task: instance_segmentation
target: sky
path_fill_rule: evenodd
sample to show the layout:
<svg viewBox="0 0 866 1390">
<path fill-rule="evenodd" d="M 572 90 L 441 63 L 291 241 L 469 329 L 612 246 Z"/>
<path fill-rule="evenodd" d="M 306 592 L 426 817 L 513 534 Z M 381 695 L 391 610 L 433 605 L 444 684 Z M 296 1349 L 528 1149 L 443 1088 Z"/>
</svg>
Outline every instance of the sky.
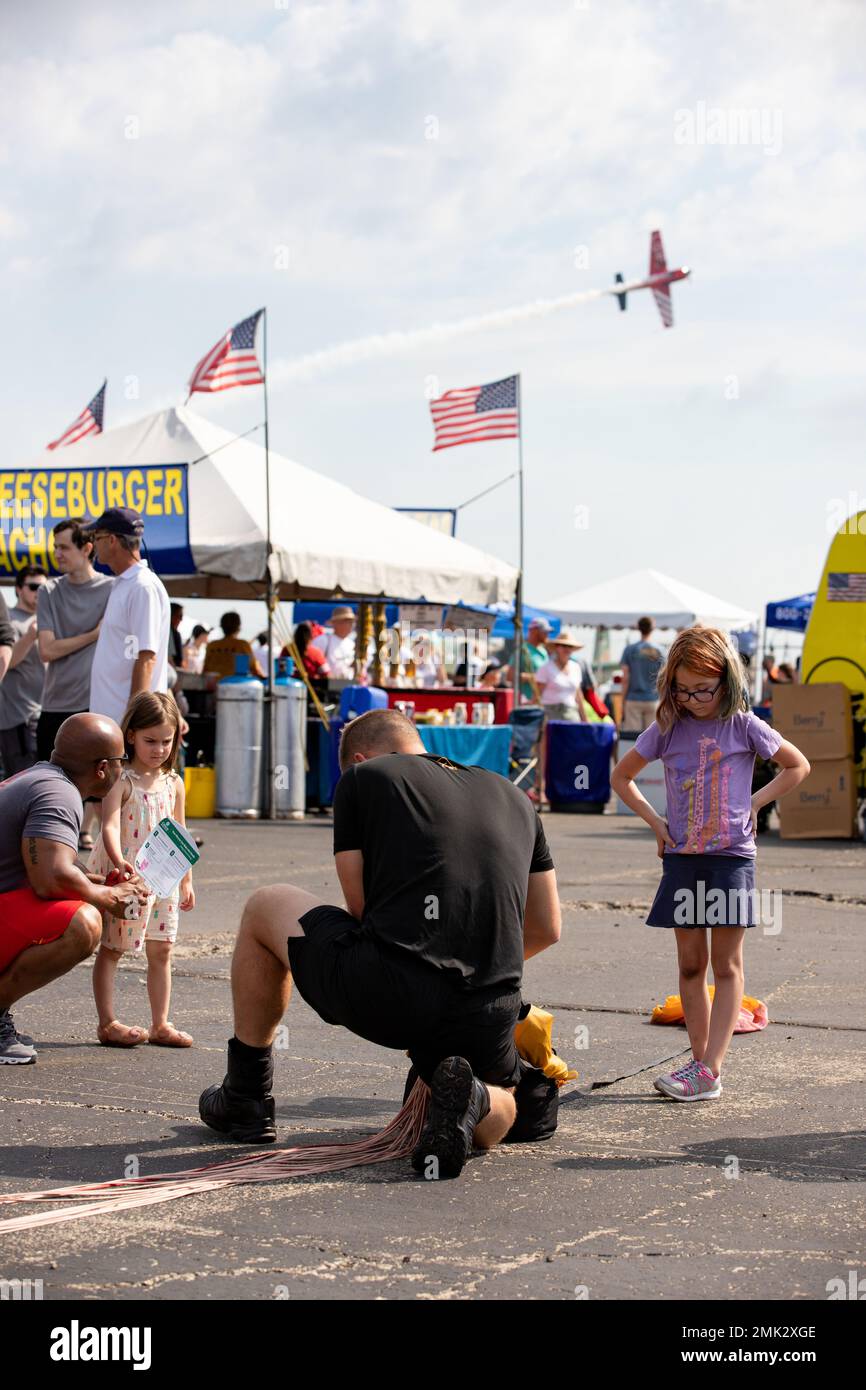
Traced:
<svg viewBox="0 0 866 1390">
<path fill-rule="evenodd" d="M 511 440 L 432 453 L 429 394 L 521 373 L 526 500 L 526 597 L 537 604 L 629 570 L 652 567 L 751 609 L 816 587 L 841 499 L 865 508 L 864 436 L 866 180 L 866 7 L 857 0 L 550 0 L 531 8 L 521 0 L 152 1 L 146 6 L 39 1 L 3 9 L 0 75 L 0 271 L 8 364 L 2 378 L 6 466 L 25 464 L 68 425 L 108 375 L 106 428 L 183 401 L 191 367 L 229 326 L 266 304 L 273 448 L 388 505 L 454 507 L 515 471 L 518 451 Z M 369 347 L 303 374 L 292 363 L 335 346 L 597 288 L 645 271 L 652 228 L 661 228 L 670 265 L 690 265 L 693 278 L 673 288 L 675 327 L 664 330 L 649 294 L 634 294 L 624 315 L 609 298 L 475 333 L 404 342 L 389 354 Z M 519 551 L 514 480 L 459 513 L 460 538 L 515 563 Z M 260 389 L 194 397 L 194 407 L 230 430 L 248 430 L 263 418 Z"/>
</svg>

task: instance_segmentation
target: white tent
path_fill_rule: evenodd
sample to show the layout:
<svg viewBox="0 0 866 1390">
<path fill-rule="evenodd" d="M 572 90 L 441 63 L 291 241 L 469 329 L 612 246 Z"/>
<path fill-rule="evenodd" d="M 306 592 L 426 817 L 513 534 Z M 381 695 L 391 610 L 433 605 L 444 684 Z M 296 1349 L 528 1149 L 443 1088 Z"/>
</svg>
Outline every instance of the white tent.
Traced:
<svg viewBox="0 0 866 1390">
<path fill-rule="evenodd" d="M 270 451 L 272 574 L 282 599 L 378 596 L 445 604 L 487 605 L 514 599 L 517 569 L 467 544 L 433 530 L 363 496 L 344 485 Z M 28 466 L 33 470 L 108 468 L 188 463 L 189 540 L 197 576 L 164 577 L 171 594 L 210 597 L 252 597 L 263 592 L 266 557 L 265 466 L 262 444 L 236 437 L 187 408 L 172 408 L 43 455 Z"/>
<path fill-rule="evenodd" d="M 548 601 L 538 606 L 569 624 L 615 628 L 634 628 L 642 615 L 651 616 L 658 628 L 680 628 L 699 623 L 727 630 L 747 628 L 756 624 L 756 614 L 651 569 L 633 572 Z"/>
</svg>

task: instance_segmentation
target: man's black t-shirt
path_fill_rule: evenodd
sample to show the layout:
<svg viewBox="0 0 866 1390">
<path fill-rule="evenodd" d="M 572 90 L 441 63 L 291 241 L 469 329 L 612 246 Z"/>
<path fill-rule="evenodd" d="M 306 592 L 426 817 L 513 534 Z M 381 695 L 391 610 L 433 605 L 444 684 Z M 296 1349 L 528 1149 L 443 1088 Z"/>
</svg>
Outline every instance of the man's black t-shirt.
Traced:
<svg viewBox="0 0 866 1390">
<path fill-rule="evenodd" d="M 523 924 L 529 874 L 554 868 L 541 823 L 528 798 L 505 778 L 487 770 L 455 764 L 431 755 L 385 754 L 355 765 L 342 774 L 334 797 L 334 851 L 360 850 L 363 855 L 364 927 L 383 943 L 406 951 L 435 967 L 452 973 L 456 985 L 463 989 L 506 992 L 520 987 L 523 965 Z"/>
</svg>

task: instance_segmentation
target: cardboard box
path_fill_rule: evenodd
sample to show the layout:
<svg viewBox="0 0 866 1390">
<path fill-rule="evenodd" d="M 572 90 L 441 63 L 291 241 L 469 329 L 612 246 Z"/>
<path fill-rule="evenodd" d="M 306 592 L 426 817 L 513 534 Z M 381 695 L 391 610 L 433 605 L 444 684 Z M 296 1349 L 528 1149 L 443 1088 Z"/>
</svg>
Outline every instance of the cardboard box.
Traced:
<svg viewBox="0 0 866 1390">
<path fill-rule="evenodd" d="M 772 685 L 772 725 L 782 736 L 800 749 L 810 762 L 850 758 L 853 754 L 854 732 L 850 690 L 842 683 Z"/>
<path fill-rule="evenodd" d="M 809 775 L 799 786 L 777 803 L 780 820 L 781 839 L 852 838 L 855 834 L 855 824 L 857 801 L 857 778 L 852 758 L 833 760 L 819 760 L 815 762 Z"/>
</svg>

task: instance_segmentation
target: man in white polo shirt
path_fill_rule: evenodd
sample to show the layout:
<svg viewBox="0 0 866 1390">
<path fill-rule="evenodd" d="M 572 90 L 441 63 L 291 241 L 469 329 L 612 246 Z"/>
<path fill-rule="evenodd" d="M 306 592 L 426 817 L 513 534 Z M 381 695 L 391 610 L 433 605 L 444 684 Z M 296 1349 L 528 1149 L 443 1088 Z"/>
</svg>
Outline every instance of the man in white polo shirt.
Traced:
<svg viewBox="0 0 866 1390">
<path fill-rule="evenodd" d="M 352 680 L 355 674 L 356 640 L 354 631 L 356 618 L 353 609 L 346 605 L 341 605 L 334 608 L 329 620 L 331 633 L 325 633 L 315 638 L 311 644 L 317 647 L 323 654 L 328 665 L 330 676 L 335 679 Z"/>
<path fill-rule="evenodd" d="M 165 692 L 167 688 L 168 648 L 170 621 L 170 602 L 163 583 L 141 558 L 140 550 L 144 527 L 141 514 L 130 508 L 113 507 L 106 510 L 90 529 L 96 560 L 116 576 L 100 627 L 91 669 L 90 712 L 106 715 L 120 724 L 130 699 L 143 691 Z"/>
</svg>

